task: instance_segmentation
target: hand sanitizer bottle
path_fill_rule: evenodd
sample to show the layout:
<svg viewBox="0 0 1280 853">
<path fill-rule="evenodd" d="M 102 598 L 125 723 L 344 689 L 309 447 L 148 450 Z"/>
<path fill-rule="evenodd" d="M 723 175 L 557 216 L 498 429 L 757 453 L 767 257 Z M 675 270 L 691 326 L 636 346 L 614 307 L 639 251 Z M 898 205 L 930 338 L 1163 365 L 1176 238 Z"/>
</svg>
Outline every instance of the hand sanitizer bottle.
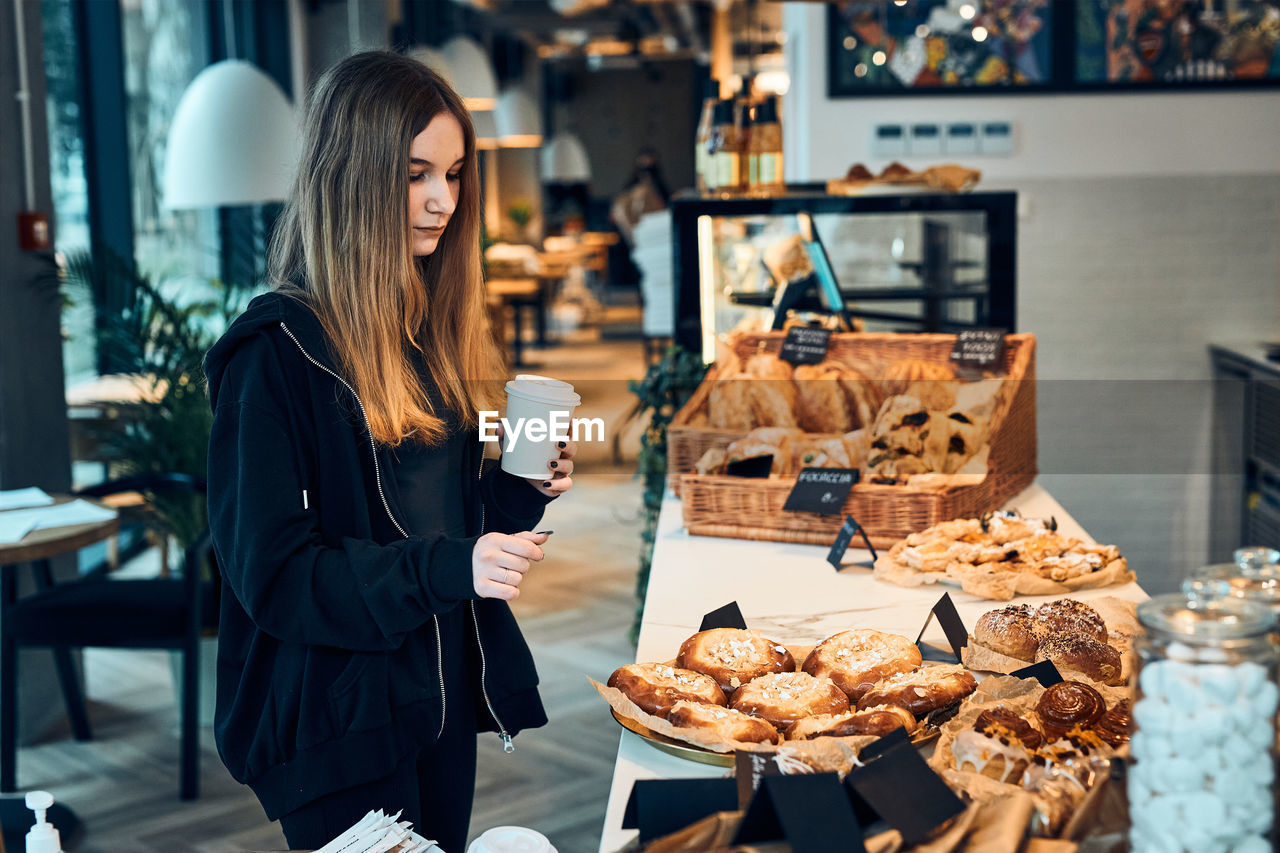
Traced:
<svg viewBox="0 0 1280 853">
<path fill-rule="evenodd" d="M 62 853 L 59 832 L 53 825 L 46 820 L 46 812 L 53 804 L 54 800 L 51 794 L 43 791 L 28 792 L 25 798 L 25 805 L 36 813 L 36 822 L 26 836 L 25 847 L 27 853 Z"/>
</svg>

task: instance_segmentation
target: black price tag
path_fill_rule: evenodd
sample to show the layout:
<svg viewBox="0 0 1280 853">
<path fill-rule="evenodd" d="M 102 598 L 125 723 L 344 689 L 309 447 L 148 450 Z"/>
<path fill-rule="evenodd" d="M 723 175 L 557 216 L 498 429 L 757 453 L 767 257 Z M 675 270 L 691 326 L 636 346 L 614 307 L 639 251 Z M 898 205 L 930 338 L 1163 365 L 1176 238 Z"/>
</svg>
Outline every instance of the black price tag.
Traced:
<svg viewBox="0 0 1280 853">
<path fill-rule="evenodd" d="M 831 330 L 801 326 L 793 326 L 788 331 L 780 352 L 780 358 L 793 364 L 816 364 L 825 360 L 830 342 Z"/>
<path fill-rule="evenodd" d="M 899 742 L 849 774 L 845 779 L 856 805 L 859 800 L 875 812 L 902 835 L 905 847 L 913 846 L 927 839 L 934 829 L 965 810 L 965 805 L 928 765 L 910 742 Z"/>
<path fill-rule="evenodd" d="M 838 572 L 843 566 L 843 556 L 855 535 L 860 535 L 865 548 L 871 553 L 871 563 L 873 567 L 878 556 L 865 531 L 857 521 L 851 516 L 847 516 L 832 546 L 826 559 Z"/>
<path fill-rule="evenodd" d="M 948 593 L 944 593 L 931 610 L 916 640 L 917 646 L 921 645 L 921 641 L 932 620 L 936 617 L 946 636 L 955 656 L 956 662 L 961 661 L 962 649 L 967 645 L 968 633 Z M 926 648 L 922 647 L 922 653 Z"/>
<path fill-rule="evenodd" d="M 641 841 L 646 842 L 677 831 L 703 818 L 721 811 L 735 811 L 738 807 L 735 780 L 728 778 L 699 778 L 701 779 L 639 780 L 635 782 L 622 819 L 622 829 L 638 829 Z"/>
<path fill-rule="evenodd" d="M 849 798 L 835 773 L 766 776 L 749 806 L 732 844 L 737 845 L 768 841 L 786 840 L 794 853 L 830 853 L 837 850 L 849 853 L 865 853 L 862 829 L 854 815 Z"/>
<path fill-rule="evenodd" d="M 765 478 L 769 476 L 774 458 L 772 454 L 767 454 L 734 461 L 727 464 L 725 472 L 728 475 L 749 478 Z"/>
<path fill-rule="evenodd" d="M 703 631 L 718 628 L 728 628 L 747 629 L 745 620 L 736 601 L 734 601 L 704 615 L 699 630 Z"/>
<path fill-rule="evenodd" d="M 1045 660 L 1012 672 L 1011 675 L 1021 678 L 1035 678 L 1045 689 L 1064 680 L 1052 661 Z"/>
<path fill-rule="evenodd" d="M 1003 364 L 1006 330 L 1001 328 L 976 328 L 962 330 L 958 332 L 950 359 L 959 366 L 978 369 L 989 369 Z"/>
<path fill-rule="evenodd" d="M 803 468 L 783 507 L 784 511 L 809 512 L 824 514 L 839 514 L 842 510 L 844 502 L 859 477 L 859 471 L 855 469 L 817 468 Z"/>
<path fill-rule="evenodd" d="M 776 753 L 772 752 L 756 752 L 745 749 L 737 749 L 735 757 L 735 776 L 738 788 L 738 807 L 743 810 L 747 808 L 765 776 L 782 775 L 774 758 Z"/>
</svg>

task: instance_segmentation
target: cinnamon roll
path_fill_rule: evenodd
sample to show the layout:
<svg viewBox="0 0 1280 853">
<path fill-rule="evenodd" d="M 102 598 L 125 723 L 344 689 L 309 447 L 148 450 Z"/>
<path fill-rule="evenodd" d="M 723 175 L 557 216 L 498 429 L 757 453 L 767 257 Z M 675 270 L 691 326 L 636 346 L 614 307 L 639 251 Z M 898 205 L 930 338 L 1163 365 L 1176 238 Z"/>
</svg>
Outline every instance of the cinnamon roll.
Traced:
<svg viewBox="0 0 1280 853">
<path fill-rule="evenodd" d="M 1064 681 L 1053 685 L 1046 689 L 1037 703 L 1035 710 L 1047 739 L 1057 740 L 1077 726 L 1086 728 L 1091 726 L 1106 712 L 1106 702 L 1099 692 L 1083 682 Z"/>
<path fill-rule="evenodd" d="M 1124 699 L 1103 714 L 1094 724 L 1093 728 L 1100 738 L 1113 747 L 1117 747 L 1130 740 L 1132 724 L 1131 704 L 1129 699 Z"/>
</svg>

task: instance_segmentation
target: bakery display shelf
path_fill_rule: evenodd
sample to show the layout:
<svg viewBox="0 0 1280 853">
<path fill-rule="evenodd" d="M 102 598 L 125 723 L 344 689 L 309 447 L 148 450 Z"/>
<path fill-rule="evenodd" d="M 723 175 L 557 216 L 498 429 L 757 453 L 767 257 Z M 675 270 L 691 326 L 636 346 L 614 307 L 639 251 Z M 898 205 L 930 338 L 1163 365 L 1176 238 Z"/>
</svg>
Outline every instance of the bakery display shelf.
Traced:
<svg viewBox="0 0 1280 853">
<path fill-rule="evenodd" d="M 1007 335 L 1003 371 L 1010 388 L 992 417 L 987 472 L 981 483 L 937 488 L 859 483 L 853 487 L 837 515 L 785 512 L 782 508 L 795 483 L 794 478 L 747 479 L 738 477 L 689 473 L 707 450 L 727 447 L 746 433 L 704 427 L 711 388 L 718 375 L 713 367 L 700 387 L 674 418 L 668 430 L 668 473 L 672 487 L 682 499 L 684 524 L 691 534 L 829 546 L 847 515 L 856 518 L 876 547 L 888 547 L 911 534 L 947 520 L 976 517 L 996 508 L 1031 484 L 1037 473 L 1035 338 L 1029 334 Z M 833 334 L 827 357 L 850 364 L 879 365 L 902 359 L 947 363 L 956 338 L 950 334 Z M 741 335 L 733 345 L 738 356 L 744 359 L 758 352 L 779 353 L 783 333 Z"/>
</svg>

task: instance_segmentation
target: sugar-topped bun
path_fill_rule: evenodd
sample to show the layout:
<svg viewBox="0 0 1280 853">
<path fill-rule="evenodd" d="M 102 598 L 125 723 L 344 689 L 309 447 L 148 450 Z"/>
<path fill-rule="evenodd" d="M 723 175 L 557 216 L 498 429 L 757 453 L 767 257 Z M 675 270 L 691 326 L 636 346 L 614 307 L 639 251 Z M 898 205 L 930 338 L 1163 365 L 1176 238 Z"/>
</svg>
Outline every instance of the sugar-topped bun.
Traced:
<svg viewBox="0 0 1280 853">
<path fill-rule="evenodd" d="M 1069 634 L 1085 637 L 1100 643 L 1108 643 L 1109 635 L 1105 623 L 1100 614 L 1086 603 L 1072 599 L 1061 599 L 1041 605 L 1036 611 L 1036 617 L 1040 624 L 1041 638 L 1045 639 L 1058 634 Z"/>
<path fill-rule="evenodd" d="M 650 663 L 638 663 L 624 666 L 615 671 L 608 680 L 608 686 L 619 690 L 647 713 L 661 715 L 678 701 L 683 700 L 723 706 L 727 702 L 723 692 L 711 677 L 691 670 L 675 668 L 664 664 Z"/>
<path fill-rule="evenodd" d="M 854 703 L 877 682 L 896 674 L 910 671 L 920 666 L 922 658 L 918 648 L 908 637 L 867 629 L 855 629 L 833 635 L 815 646 L 805 660 L 802 669 L 811 675 L 830 678 L 848 697 Z"/>
<path fill-rule="evenodd" d="M 786 730 L 786 739 L 791 740 L 811 739 L 823 736 L 883 736 L 898 728 L 902 728 L 910 735 L 917 727 L 917 721 L 910 712 L 900 706 L 885 705 L 861 710 L 856 710 L 841 714 L 825 714 L 799 719 Z"/>
<path fill-rule="evenodd" d="M 705 674 L 713 678 L 726 693 L 732 691 L 755 678 L 769 673 L 792 672 L 796 669 L 794 658 L 780 643 L 764 638 L 747 629 L 717 628 L 699 632 L 690 637 L 682 644 L 677 657 L 677 666 Z"/>
<path fill-rule="evenodd" d="M 802 672 L 787 672 L 763 675 L 747 683 L 735 693 L 730 707 L 765 719 L 778 728 L 783 729 L 802 718 L 822 714 L 835 714 L 847 712 L 850 708 L 846 695 L 828 678 L 818 678 Z"/>
<path fill-rule="evenodd" d="M 1033 661 L 1040 641 L 1040 635 L 1035 611 L 1027 604 L 1009 606 L 984 613 L 974 625 L 973 636 L 976 642 L 994 651 L 1025 661 Z"/>
<path fill-rule="evenodd" d="M 944 664 L 917 668 L 910 672 L 898 674 L 880 682 L 864 694 L 858 703 L 859 710 L 883 704 L 893 704 L 902 706 L 918 717 L 956 702 L 973 692 L 976 688 L 976 680 L 962 665 L 950 665 Z"/>
<path fill-rule="evenodd" d="M 749 743 L 778 743 L 782 739 L 776 729 L 766 720 L 729 708 L 680 700 L 667 711 L 665 719 L 674 726 L 682 728 L 695 728 L 714 732 L 724 738 Z"/>
</svg>

